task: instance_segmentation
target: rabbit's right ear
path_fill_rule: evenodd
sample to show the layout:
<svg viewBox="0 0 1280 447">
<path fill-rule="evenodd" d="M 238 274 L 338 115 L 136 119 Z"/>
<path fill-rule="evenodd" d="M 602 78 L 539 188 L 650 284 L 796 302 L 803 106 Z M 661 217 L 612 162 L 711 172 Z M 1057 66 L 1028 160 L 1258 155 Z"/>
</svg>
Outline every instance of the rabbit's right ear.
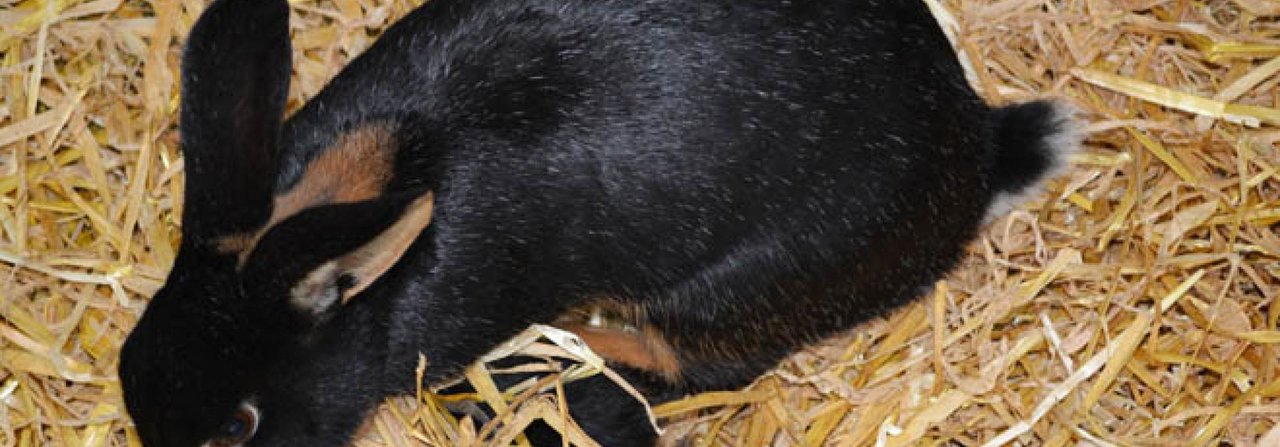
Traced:
<svg viewBox="0 0 1280 447">
<path fill-rule="evenodd" d="M 280 132 L 291 72 L 291 51 L 288 26 L 289 9 L 286 0 L 217 0 L 208 7 L 192 29 L 183 55 L 180 127 L 186 174 L 184 225 L 185 237 L 197 244 L 213 244 L 220 236 L 254 231 L 265 223 L 271 211 L 272 191 L 276 175 Z"/>
<path fill-rule="evenodd" d="M 427 228 L 433 218 L 434 196 L 431 191 L 402 191 L 359 202 L 330 204 L 309 208 L 270 228 L 252 249 L 242 270 L 243 285 L 252 295 L 266 298 L 284 296 L 294 309 L 312 317 L 323 318 L 370 286 L 393 267 Z"/>
</svg>

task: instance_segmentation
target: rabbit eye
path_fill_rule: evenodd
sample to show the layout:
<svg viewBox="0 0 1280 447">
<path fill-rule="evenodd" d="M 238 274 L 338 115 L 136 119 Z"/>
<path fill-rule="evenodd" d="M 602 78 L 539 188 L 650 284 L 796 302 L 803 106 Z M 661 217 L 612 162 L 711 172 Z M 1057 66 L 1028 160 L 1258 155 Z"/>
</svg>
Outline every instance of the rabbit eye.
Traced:
<svg viewBox="0 0 1280 447">
<path fill-rule="evenodd" d="M 225 424 L 220 428 L 215 436 L 207 445 L 211 447 L 235 447 L 240 446 L 249 441 L 254 435 L 258 427 L 259 416 L 258 409 L 247 403 L 243 403 Z"/>
</svg>

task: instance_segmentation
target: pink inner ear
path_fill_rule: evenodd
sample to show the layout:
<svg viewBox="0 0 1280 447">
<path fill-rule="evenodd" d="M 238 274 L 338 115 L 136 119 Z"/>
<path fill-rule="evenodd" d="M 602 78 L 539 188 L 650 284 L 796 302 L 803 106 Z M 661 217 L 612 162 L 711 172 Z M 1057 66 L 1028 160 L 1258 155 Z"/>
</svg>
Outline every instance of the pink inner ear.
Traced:
<svg viewBox="0 0 1280 447">
<path fill-rule="evenodd" d="M 399 220 L 370 242 L 337 260 L 339 274 L 346 274 L 354 278 L 354 284 L 343 292 L 342 303 L 344 304 L 371 284 L 388 270 L 398 261 L 431 221 L 434 201 L 432 192 L 427 192 L 412 202 L 404 211 Z"/>
<path fill-rule="evenodd" d="M 323 264 L 307 275 L 290 290 L 290 302 L 296 308 L 310 311 L 317 313 L 329 308 L 339 298 L 336 284 L 338 279 L 341 275 L 336 262 L 331 261 Z"/>
</svg>

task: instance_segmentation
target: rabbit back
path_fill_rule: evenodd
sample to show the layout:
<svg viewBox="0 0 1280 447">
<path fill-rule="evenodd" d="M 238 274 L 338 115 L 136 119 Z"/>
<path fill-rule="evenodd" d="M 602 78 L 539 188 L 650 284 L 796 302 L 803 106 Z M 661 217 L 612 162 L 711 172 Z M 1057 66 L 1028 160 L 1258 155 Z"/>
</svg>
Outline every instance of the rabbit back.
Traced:
<svg viewBox="0 0 1280 447">
<path fill-rule="evenodd" d="M 545 321 L 600 296 L 632 308 L 676 355 L 683 380 L 700 390 L 748 381 L 792 348 L 891 310 L 917 295 L 953 266 L 967 244 L 1000 197 L 1032 189 L 1062 158 L 1050 137 L 1062 132 L 1057 106 L 1041 102 L 1015 113 L 987 107 L 968 86 L 948 42 L 921 4 L 897 2 L 760 2 L 486 1 L 429 3 L 396 25 L 285 126 L 286 148 L 278 190 L 292 191 L 312 163 L 346 135 L 385 125 L 394 135 L 395 171 L 387 190 L 428 188 L 437 194 L 429 245 L 406 256 L 405 272 L 473 271 L 496 260 L 512 264 L 496 281 L 524 291 L 520 303 L 492 303 L 508 311 L 501 317 L 480 311 L 466 321 L 504 327 Z"/>
</svg>

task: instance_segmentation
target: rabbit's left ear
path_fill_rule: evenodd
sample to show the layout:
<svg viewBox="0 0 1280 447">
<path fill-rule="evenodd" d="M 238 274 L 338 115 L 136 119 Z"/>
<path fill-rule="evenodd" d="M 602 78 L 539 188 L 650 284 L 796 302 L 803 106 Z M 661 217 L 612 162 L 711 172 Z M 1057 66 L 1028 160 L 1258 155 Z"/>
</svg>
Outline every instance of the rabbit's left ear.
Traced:
<svg viewBox="0 0 1280 447">
<path fill-rule="evenodd" d="M 272 192 L 276 178 L 280 131 L 290 82 L 291 64 L 291 46 L 289 40 L 289 8 L 286 0 L 217 0 L 210 5 L 195 24 L 187 41 L 182 60 L 180 123 L 182 152 L 185 159 L 186 180 L 183 223 L 186 238 L 198 243 L 215 243 L 216 239 L 231 234 L 252 231 L 263 224 L 271 211 Z"/>
<path fill-rule="evenodd" d="M 431 191 L 419 194 L 395 194 L 363 202 L 329 205 L 308 209 L 272 227 L 255 247 L 246 262 L 242 277 L 247 288 L 270 296 L 284 294 L 293 308 L 315 316 L 325 315 L 338 304 L 344 304 L 371 285 L 400 260 L 431 222 L 434 199 Z"/>
</svg>

